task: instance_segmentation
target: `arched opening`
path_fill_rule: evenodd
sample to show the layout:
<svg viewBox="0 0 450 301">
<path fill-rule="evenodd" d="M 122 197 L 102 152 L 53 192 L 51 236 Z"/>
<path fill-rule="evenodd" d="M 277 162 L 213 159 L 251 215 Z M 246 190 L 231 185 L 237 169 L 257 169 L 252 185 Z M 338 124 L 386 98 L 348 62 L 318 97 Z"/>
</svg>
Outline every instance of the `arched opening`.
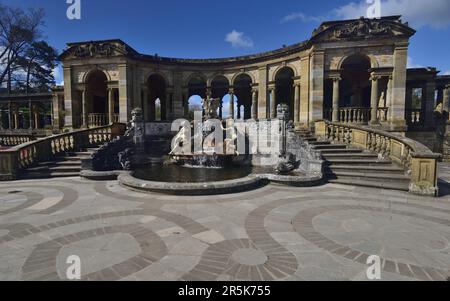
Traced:
<svg viewBox="0 0 450 301">
<path fill-rule="evenodd" d="M 85 102 L 85 115 L 88 119 L 88 126 L 100 126 L 108 124 L 108 96 L 107 77 L 104 72 L 100 70 L 96 70 L 91 72 L 88 76 L 86 81 Z"/>
<path fill-rule="evenodd" d="M 147 106 L 144 106 L 148 117 L 148 121 L 158 121 L 167 120 L 169 116 L 168 115 L 166 103 L 166 81 L 160 74 L 154 74 L 149 77 L 147 82 L 148 86 L 148 93 Z"/>
<path fill-rule="evenodd" d="M 202 105 L 203 98 L 199 95 L 192 95 L 188 100 L 189 109 L 188 114 L 188 119 L 190 120 L 194 120 L 194 113 L 197 112 L 203 112 L 203 103 Z"/>
<path fill-rule="evenodd" d="M 188 119 L 193 120 L 195 111 L 203 111 L 202 100 L 206 98 L 206 91 L 207 85 L 206 80 L 202 75 L 196 74 L 189 79 L 187 87 L 188 87 L 188 97 L 187 104 L 185 104 L 188 108 Z"/>
<path fill-rule="evenodd" d="M 355 107 L 370 108 L 370 100 L 371 90 L 369 69 L 371 68 L 371 61 L 366 55 L 353 55 L 345 59 L 341 67 L 341 76 L 342 80 L 340 84 L 340 94 L 339 101 L 340 99 L 339 107 Z"/>
<path fill-rule="evenodd" d="M 235 111 L 236 112 L 235 119 L 251 119 L 252 94 L 252 81 L 251 77 L 247 74 L 240 74 L 234 81 L 234 92 L 236 96 Z"/>
<path fill-rule="evenodd" d="M 222 102 L 220 107 L 219 108 L 218 112 L 218 116 L 223 119 L 224 113 L 224 103 L 225 97 L 228 95 L 230 86 L 229 87 L 229 82 L 227 78 L 223 76 L 216 76 L 211 83 L 211 88 L 212 98 L 216 98 L 221 99 Z"/>
<path fill-rule="evenodd" d="M 283 103 L 289 105 L 289 115 L 290 113 L 289 119 L 292 120 L 294 119 L 294 79 L 295 75 L 293 70 L 289 67 L 285 67 L 280 70 L 276 73 L 275 80 L 276 102 L 275 109 L 279 104 Z"/>
</svg>

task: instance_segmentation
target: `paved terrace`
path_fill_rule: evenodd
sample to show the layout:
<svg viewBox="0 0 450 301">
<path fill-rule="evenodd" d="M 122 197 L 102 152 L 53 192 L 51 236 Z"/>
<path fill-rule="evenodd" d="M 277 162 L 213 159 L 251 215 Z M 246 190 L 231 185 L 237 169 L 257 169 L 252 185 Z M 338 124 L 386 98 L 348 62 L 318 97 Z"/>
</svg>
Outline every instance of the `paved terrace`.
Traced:
<svg viewBox="0 0 450 301">
<path fill-rule="evenodd" d="M 295 188 L 271 185 L 251 192 L 229 195 L 205 197 L 180 197 L 130 192 L 115 182 L 92 182 L 76 178 L 0 183 L 0 280 L 52 280 L 65 279 L 68 255 L 78 255 L 81 259 L 83 280 L 366 280 L 366 258 L 370 255 L 379 255 L 382 259 L 382 280 L 445 280 L 450 274 L 450 191 L 447 185 L 443 190 L 445 196 L 436 199 L 419 197 L 405 193 L 385 190 L 335 185 L 329 185 L 313 188 Z M 450 182 L 450 165 L 441 165 L 442 178 Z"/>
</svg>

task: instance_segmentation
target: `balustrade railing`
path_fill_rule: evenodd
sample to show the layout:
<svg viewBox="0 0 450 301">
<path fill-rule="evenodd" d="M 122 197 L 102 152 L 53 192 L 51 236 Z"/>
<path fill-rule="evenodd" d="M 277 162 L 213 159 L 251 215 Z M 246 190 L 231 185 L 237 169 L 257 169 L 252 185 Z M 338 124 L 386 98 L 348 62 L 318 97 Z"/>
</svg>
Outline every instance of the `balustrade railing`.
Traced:
<svg viewBox="0 0 450 301">
<path fill-rule="evenodd" d="M 35 136 L 31 135 L 24 135 L 4 134 L 0 134 L 0 146 L 10 147 L 19 145 L 25 143 L 35 140 Z"/>
<path fill-rule="evenodd" d="M 421 125 L 423 120 L 422 119 L 423 114 L 421 109 L 410 109 L 406 111 L 407 113 L 407 121 L 408 125 L 413 125 L 411 126 L 417 125 Z"/>
<path fill-rule="evenodd" d="M 437 177 L 437 162 L 441 155 L 434 153 L 425 146 L 415 141 L 396 134 L 390 133 L 380 130 L 362 126 L 324 121 L 317 121 L 315 125 L 316 135 L 327 139 L 331 141 L 338 142 L 373 151 L 379 154 L 380 158 L 388 158 L 404 167 L 406 172 L 411 176 L 410 192 L 423 195 L 428 195 L 437 196 L 438 192 Z"/>
<path fill-rule="evenodd" d="M 371 108 L 363 107 L 343 107 L 338 109 L 338 114 L 339 122 L 343 123 L 354 124 L 362 124 L 360 125 L 366 124 L 370 121 L 371 115 Z M 387 121 L 388 113 L 389 108 L 378 108 L 377 118 L 381 122 Z M 326 120 L 332 120 L 333 112 L 332 108 L 325 111 L 324 116 Z"/>
<path fill-rule="evenodd" d="M 102 126 L 108 124 L 108 118 L 107 114 L 99 113 L 92 113 L 88 115 L 88 123 L 89 127 L 97 127 Z"/>
<path fill-rule="evenodd" d="M 120 119 L 120 115 L 118 114 L 112 114 L 112 121 L 109 120 L 109 118 L 108 114 L 100 113 L 92 113 L 88 115 L 88 122 L 89 127 L 97 127 L 106 125 L 110 123 L 119 123 Z"/>
<path fill-rule="evenodd" d="M 126 126 L 122 124 L 113 124 L 105 126 L 71 132 L 52 136 L 25 143 L 0 152 L 0 180 L 12 180 L 16 179 L 20 171 L 29 167 L 36 163 L 51 160 L 56 156 L 63 153 L 80 150 L 90 146 L 102 144 L 110 141 L 116 137 L 124 134 Z"/>
</svg>

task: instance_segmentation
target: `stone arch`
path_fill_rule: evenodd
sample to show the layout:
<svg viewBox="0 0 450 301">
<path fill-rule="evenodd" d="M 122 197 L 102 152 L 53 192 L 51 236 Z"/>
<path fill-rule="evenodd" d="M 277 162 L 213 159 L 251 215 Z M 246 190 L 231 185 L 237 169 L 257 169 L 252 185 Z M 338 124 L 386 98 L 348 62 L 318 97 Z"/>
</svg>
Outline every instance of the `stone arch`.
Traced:
<svg viewBox="0 0 450 301">
<path fill-rule="evenodd" d="M 87 83 L 92 75 L 97 73 L 98 72 L 102 72 L 105 76 L 107 80 L 107 82 L 109 82 L 111 81 L 111 77 L 107 70 L 104 69 L 98 66 L 95 66 L 97 67 L 91 69 L 84 74 L 82 81 L 82 83 L 87 84 Z"/>
<path fill-rule="evenodd" d="M 248 76 L 251 80 L 252 85 L 253 84 L 257 82 L 256 81 L 254 77 L 251 73 L 247 72 L 240 72 L 235 74 L 234 74 L 231 81 L 231 85 L 235 85 L 236 80 L 240 77 L 244 76 Z"/>
<path fill-rule="evenodd" d="M 230 86 L 230 79 L 222 73 L 216 73 L 208 79 L 207 84 L 209 87 L 212 86 L 212 83 L 217 80 L 220 79 L 225 80 Z"/>
<path fill-rule="evenodd" d="M 185 86 L 189 86 L 189 83 L 194 79 L 200 79 L 205 82 L 206 85 L 208 83 L 208 79 L 206 75 L 200 72 L 193 72 L 186 78 L 185 85 Z"/>
<path fill-rule="evenodd" d="M 279 66 L 278 66 L 274 72 L 273 73 L 271 81 L 274 82 L 276 81 L 276 78 L 279 73 L 280 72 L 284 69 L 287 68 L 291 69 L 292 73 L 293 71 L 293 76 L 296 77 L 298 76 L 298 73 L 296 68 L 290 64 L 284 64 Z"/>
<path fill-rule="evenodd" d="M 170 86 L 171 85 L 171 81 L 169 77 L 164 73 L 159 71 L 155 71 L 153 70 L 148 72 L 147 72 L 144 77 L 144 83 L 148 83 L 149 78 L 152 76 L 156 75 L 164 79 L 166 86 Z"/>
<path fill-rule="evenodd" d="M 147 112 L 144 112 L 144 114 L 149 116 L 150 121 L 161 120 L 169 120 L 169 112 L 167 112 L 167 91 L 168 83 L 165 77 L 158 73 L 152 73 L 146 80 L 146 84 L 148 88 L 148 99 L 144 100 L 144 107 Z M 159 107 L 158 104 L 158 99 L 159 101 Z"/>
<path fill-rule="evenodd" d="M 234 93 L 236 96 L 236 119 L 251 119 L 252 93 L 252 89 L 254 81 L 251 76 L 247 73 L 241 73 L 235 77 L 233 83 Z"/>
<path fill-rule="evenodd" d="M 354 52 L 354 53 L 344 56 L 340 59 L 337 65 L 337 67 L 336 69 L 338 70 L 342 69 L 343 64 L 350 58 L 354 56 L 366 57 L 370 62 L 371 68 L 377 68 L 379 67 L 379 63 L 375 56 L 361 52 Z"/>
<path fill-rule="evenodd" d="M 289 66 L 284 66 L 277 71 L 274 75 L 275 91 L 275 107 L 272 106 L 272 109 L 276 110 L 276 107 L 280 104 L 286 104 L 289 108 L 289 116 L 292 121 L 294 118 L 294 85 L 295 69 Z"/>
</svg>

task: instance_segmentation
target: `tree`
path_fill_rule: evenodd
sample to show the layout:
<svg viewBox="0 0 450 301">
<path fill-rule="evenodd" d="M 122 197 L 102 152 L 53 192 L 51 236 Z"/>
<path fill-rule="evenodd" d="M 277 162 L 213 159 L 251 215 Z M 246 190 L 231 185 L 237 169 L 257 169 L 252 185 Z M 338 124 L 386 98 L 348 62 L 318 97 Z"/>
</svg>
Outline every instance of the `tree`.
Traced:
<svg viewBox="0 0 450 301">
<path fill-rule="evenodd" d="M 14 8 L 0 4 L 0 85 L 6 84 L 9 93 L 11 92 L 14 73 L 20 64 L 17 63 L 24 55 L 29 47 L 41 36 L 40 27 L 43 23 L 44 13 L 43 9 L 32 9 L 24 10 L 20 8 Z"/>
<path fill-rule="evenodd" d="M 53 71 L 57 64 L 58 58 L 57 50 L 52 47 L 45 41 L 33 42 L 27 50 L 24 56 L 19 58 L 19 64 L 23 71 L 21 73 L 24 78 L 18 81 L 18 86 L 27 93 L 34 91 L 48 91 L 55 82 Z"/>
</svg>

